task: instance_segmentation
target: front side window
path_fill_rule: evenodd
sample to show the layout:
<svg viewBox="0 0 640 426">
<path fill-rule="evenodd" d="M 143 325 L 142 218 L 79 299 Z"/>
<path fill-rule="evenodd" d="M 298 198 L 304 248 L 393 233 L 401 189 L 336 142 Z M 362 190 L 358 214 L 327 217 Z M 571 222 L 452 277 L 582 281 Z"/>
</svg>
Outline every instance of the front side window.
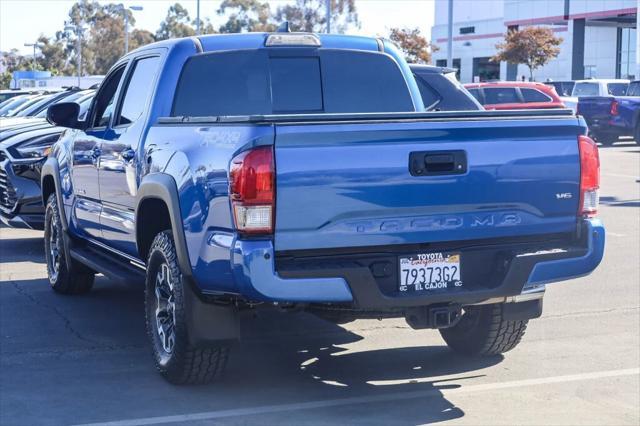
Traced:
<svg viewBox="0 0 640 426">
<path fill-rule="evenodd" d="M 134 63 L 134 69 L 130 79 L 129 79 L 119 115 L 114 125 L 127 125 L 133 123 L 141 117 L 151 97 L 153 89 L 154 78 L 158 68 L 160 60 L 158 56 L 145 58 L 138 60 Z"/>
<path fill-rule="evenodd" d="M 497 104 L 516 103 L 520 103 L 520 99 L 519 99 L 515 88 L 484 88 L 485 104 Z"/>
<path fill-rule="evenodd" d="M 122 66 L 112 73 L 101 86 L 101 88 L 97 96 L 94 109 L 92 125 L 89 127 L 106 127 L 109 123 L 114 109 L 116 92 L 126 66 Z"/>
</svg>

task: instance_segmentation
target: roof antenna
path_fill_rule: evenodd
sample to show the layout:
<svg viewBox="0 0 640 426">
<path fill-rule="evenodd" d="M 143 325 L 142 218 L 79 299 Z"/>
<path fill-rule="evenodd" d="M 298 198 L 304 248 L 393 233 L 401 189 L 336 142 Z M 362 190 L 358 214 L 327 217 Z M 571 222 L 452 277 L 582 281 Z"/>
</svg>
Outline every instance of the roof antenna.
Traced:
<svg viewBox="0 0 640 426">
<path fill-rule="evenodd" d="M 283 23 L 279 25 L 276 31 L 276 32 L 281 33 L 290 33 L 291 31 L 289 21 L 284 21 Z"/>
</svg>

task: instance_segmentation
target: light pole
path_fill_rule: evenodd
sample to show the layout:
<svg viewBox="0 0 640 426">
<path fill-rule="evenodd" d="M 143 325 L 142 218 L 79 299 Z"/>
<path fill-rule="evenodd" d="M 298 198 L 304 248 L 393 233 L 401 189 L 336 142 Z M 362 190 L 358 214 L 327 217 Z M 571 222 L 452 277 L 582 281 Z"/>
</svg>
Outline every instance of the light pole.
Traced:
<svg viewBox="0 0 640 426">
<path fill-rule="evenodd" d="M 120 7 L 123 13 L 124 17 L 125 40 L 125 52 L 123 53 L 127 54 L 129 49 L 129 36 L 128 19 L 128 15 L 127 10 L 136 11 L 142 11 L 144 7 L 140 6 L 132 6 L 126 7 L 120 3 Z"/>
<path fill-rule="evenodd" d="M 197 0 L 196 7 L 196 11 L 197 15 L 196 20 L 196 35 L 199 36 L 201 31 L 200 25 L 200 0 Z"/>
<path fill-rule="evenodd" d="M 82 63 L 82 34 L 84 30 L 81 24 L 68 24 L 63 28 L 67 31 L 73 31 L 76 36 L 76 41 L 77 47 L 76 47 L 78 55 L 77 60 L 77 69 L 78 87 L 81 88 Z"/>
<path fill-rule="evenodd" d="M 36 65 L 36 48 L 40 47 L 43 45 L 41 43 L 35 42 L 33 43 L 25 43 L 24 46 L 27 47 L 33 47 L 33 57 L 32 70 L 35 71 Z"/>
<path fill-rule="evenodd" d="M 331 8 L 331 0 L 326 0 L 326 14 L 327 28 L 326 26 L 327 33 L 328 35 L 331 31 L 331 13 L 332 15 Z"/>
<path fill-rule="evenodd" d="M 453 47 L 453 0 L 448 0 L 448 27 L 447 50 L 447 67 L 453 68 L 453 51 L 452 53 Z"/>
</svg>

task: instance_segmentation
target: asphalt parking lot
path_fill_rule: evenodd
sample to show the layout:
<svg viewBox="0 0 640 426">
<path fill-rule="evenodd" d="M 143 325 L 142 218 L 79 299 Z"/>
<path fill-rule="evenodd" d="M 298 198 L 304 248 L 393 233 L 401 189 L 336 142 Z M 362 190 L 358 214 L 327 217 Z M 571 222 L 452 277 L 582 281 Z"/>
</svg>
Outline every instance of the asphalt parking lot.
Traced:
<svg viewBox="0 0 640 426">
<path fill-rule="evenodd" d="M 99 276 L 93 291 L 85 296 L 67 297 L 54 294 L 47 285 L 41 232 L 0 228 L 0 425 L 45 425 L 102 423 L 122 425 L 161 424 L 320 424 L 407 425 L 443 422 L 458 424 L 640 424 L 640 146 L 628 142 L 601 149 L 602 171 L 601 216 L 607 227 L 607 247 L 604 262 L 593 275 L 548 287 L 543 318 L 531 322 L 523 342 L 515 350 L 495 359 L 470 360 L 450 354 L 436 331 L 413 331 L 403 320 L 359 321 L 340 327 L 308 315 L 268 313 L 243 321 L 245 340 L 232 351 L 230 365 L 222 381 L 207 386 L 177 387 L 167 384 L 154 370 L 144 329 L 142 288 L 121 286 Z"/>
</svg>

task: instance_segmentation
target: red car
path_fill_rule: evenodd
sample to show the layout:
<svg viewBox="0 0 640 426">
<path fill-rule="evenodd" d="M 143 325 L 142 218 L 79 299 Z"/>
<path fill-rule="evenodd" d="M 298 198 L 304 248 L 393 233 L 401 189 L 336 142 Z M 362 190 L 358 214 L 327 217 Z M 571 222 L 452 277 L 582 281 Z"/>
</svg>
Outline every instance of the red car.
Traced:
<svg viewBox="0 0 640 426">
<path fill-rule="evenodd" d="M 557 108 L 564 108 L 565 106 L 554 88 L 543 83 L 529 82 L 496 82 L 492 83 L 473 83 L 464 85 L 467 90 L 488 110 L 526 109 Z"/>
</svg>

